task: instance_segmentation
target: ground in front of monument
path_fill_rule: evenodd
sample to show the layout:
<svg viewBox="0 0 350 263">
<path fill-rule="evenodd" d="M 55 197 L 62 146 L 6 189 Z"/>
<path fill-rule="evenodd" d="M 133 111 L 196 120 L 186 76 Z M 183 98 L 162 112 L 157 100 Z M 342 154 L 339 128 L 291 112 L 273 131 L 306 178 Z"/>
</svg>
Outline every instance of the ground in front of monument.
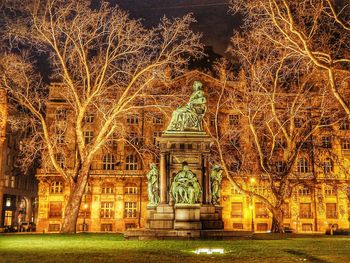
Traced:
<svg viewBox="0 0 350 263">
<path fill-rule="evenodd" d="M 150 262 L 237 262 L 350 262 L 350 237 L 315 235 L 296 235 L 292 234 L 282 235 L 267 234 L 255 235 L 249 240 L 216 241 L 210 240 L 159 240 L 149 241 L 127 240 L 120 234 L 81 234 L 73 235 L 45 234 L 6 234 L 0 236 L 0 262 L 38 262 L 42 263 L 51 262 Z"/>
</svg>

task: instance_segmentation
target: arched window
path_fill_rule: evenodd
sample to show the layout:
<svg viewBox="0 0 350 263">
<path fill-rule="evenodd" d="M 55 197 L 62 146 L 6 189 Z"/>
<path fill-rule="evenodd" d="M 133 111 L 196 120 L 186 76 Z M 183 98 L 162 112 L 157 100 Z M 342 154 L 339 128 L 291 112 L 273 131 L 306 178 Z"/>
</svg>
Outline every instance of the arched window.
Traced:
<svg viewBox="0 0 350 263">
<path fill-rule="evenodd" d="M 301 158 L 300 158 L 298 162 L 297 171 L 300 173 L 308 173 L 309 171 L 309 164 L 307 159 L 303 157 Z"/>
<path fill-rule="evenodd" d="M 63 191 L 63 185 L 61 181 L 53 181 L 52 183 L 51 181 L 50 192 L 51 193 L 56 194 L 64 192 Z"/>
<path fill-rule="evenodd" d="M 103 170 L 114 170 L 115 168 L 115 158 L 113 154 L 109 153 L 108 153 L 103 156 Z"/>
<path fill-rule="evenodd" d="M 134 154 L 130 155 L 129 154 L 126 158 L 126 165 L 125 169 L 128 170 L 138 170 L 137 156 Z"/>
<path fill-rule="evenodd" d="M 64 169 L 65 167 L 65 158 L 63 154 L 62 153 L 59 153 L 55 154 L 55 159 L 57 163 L 60 167 Z"/>
<path fill-rule="evenodd" d="M 323 170 L 324 174 L 328 174 L 333 172 L 333 163 L 332 159 L 328 158 L 327 157 L 323 163 Z"/>
</svg>

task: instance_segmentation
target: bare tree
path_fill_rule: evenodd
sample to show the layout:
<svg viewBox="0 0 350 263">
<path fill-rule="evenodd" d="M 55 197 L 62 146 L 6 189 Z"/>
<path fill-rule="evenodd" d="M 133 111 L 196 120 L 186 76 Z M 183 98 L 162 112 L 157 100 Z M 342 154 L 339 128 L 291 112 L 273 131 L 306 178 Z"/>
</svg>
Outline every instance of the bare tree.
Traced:
<svg viewBox="0 0 350 263">
<path fill-rule="evenodd" d="M 26 109 L 28 118 L 34 118 L 40 127 L 40 148 L 48 158 L 55 171 L 61 176 L 69 187 L 70 193 L 65 210 L 61 233 L 74 233 L 82 196 L 89 177 L 89 169 L 95 155 L 115 135 L 119 139 L 125 139 L 120 129 L 123 115 L 141 108 L 144 95 L 152 93 L 152 85 L 155 80 L 164 80 L 166 76 L 165 71 L 169 69 L 176 74 L 184 69 L 190 56 L 196 57 L 202 53 L 202 47 L 199 41 L 200 36 L 189 29 L 189 25 L 195 20 L 189 15 L 171 20 L 163 17 L 158 27 L 147 29 L 143 27 L 140 21 L 131 19 L 127 13 L 116 7 L 111 7 L 103 2 L 99 8 L 92 9 L 87 1 L 72 1 L 47 0 L 18 2 L 9 12 L 18 12 L 18 21 L 7 22 L 6 35 L 10 37 L 11 51 L 1 57 L 1 84 L 8 92 L 11 98 Z M 51 67 L 51 78 L 58 81 L 60 85 L 53 85 L 50 90 L 42 82 L 37 73 L 37 63 L 29 55 L 34 52 L 40 52 L 41 56 L 47 57 Z M 99 120 L 93 139 L 87 143 L 84 137 L 84 128 L 85 118 L 90 114 L 95 114 Z M 58 109 L 55 119 L 49 118 L 48 107 L 49 96 L 63 99 L 66 108 Z M 63 154 L 66 160 L 75 160 L 69 165 L 64 165 L 61 158 L 57 158 L 57 154 Z M 69 141 L 64 145 L 58 144 L 62 135 Z M 26 144 L 37 147 L 38 143 Z M 29 50 L 23 55 L 23 49 Z"/>
<path fill-rule="evenodd" d="M 350 38 L 350 6 L 347 1 L 321 0 L 308 0 L 288 1 L 284 0 L 244 1 L 231 1 L 231 9 L 235 12 L 242 12 L 244 19 L 243 32 L 261 40 L 259 44 L 266 45 L 273 45 L 277 52 L 283 52 L 304 62 L 304 63 L 297 66 L 313 67 L 321 72 L 326 76 L 329 84 L 328 87 L 349 118 L 350 114 L 350 106 L 347 98 L 349 95 L 349 71 L 350 55 L 348 46 Z"/>
<path fill-rule="evenodd" d="M 243 69 L 239 77 L 235 77 L 232 72 L 228 72 L 225 78 L 221 79 L 222 86 L 217 95 L 217 102 L 216 111 L 212 112 L 215 117 L 215 128 L 212 134 L 214 138 L 218 157 L 231 184 L 240 191 L 263 202 L 273 215 L 272 232 L 283 232 L 283 211 L 286 200 L 290 198 L 295 187 L 302 184 L 313 186 L 316 174 L 311 170 L 312 154 L 312 137 L 323 127 L 327 127 L 338 121 L 339 113 L 333 106 L 335 101 L 329 98 L 329 91 L 326 86 L 322 85 L 322 77 L 313 72 L 300 72 L 293 57 L 284 56 L 275 52 L 264 45 L 256 45 L 256 39 L 239 39 L 235 38 L 232 49 L 241 62 Z M 223 125 L 220 115 L 224 112 L 233 114 L 227 125 Z M 264 185 L 267 191 L 261 193 L 253 187 L 254 180 L 259 181 L 259 185 Z M 222 71 L 223 62 L 218 70 Z"/>
</svg>

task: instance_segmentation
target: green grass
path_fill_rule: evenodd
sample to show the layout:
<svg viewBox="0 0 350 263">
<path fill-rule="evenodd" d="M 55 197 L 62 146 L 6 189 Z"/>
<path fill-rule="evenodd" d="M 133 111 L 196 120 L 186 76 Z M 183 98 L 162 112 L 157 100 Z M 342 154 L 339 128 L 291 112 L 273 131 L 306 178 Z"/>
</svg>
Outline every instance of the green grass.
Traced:
<svg viewBox="0 0 350 263">
<path fill-rule="evenodd" d="M 223 241 L 127 241 L 119 234 L 91 234 L 61 235 L 55 234 L 11 235 L 0 235 L 0 262 L 37 262 L 41 263 L 50 262 L 92 262 L 96 263 L 103 262 L 189 262 L 260 262 L 350 262 L 350 237 L 309 237 L 268 240 L 245 240 Z M 225 255 L 196 255 L 193 251 L 198 248 L 225 248 Z"/>
</svg>

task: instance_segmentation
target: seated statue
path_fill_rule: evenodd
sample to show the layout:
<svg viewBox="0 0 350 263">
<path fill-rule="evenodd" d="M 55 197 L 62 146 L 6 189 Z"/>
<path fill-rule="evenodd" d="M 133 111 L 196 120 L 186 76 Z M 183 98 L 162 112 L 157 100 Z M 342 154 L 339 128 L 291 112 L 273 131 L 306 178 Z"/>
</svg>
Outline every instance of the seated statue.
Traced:
<svg viewBox="0 0 350 263">
<path fill-rule="evenodd" d="M 167 131 L 203 131 L 202 121 L 206 111 L 206 100 L 202 86 L 202 83 L 199 81 L 194 81 L 193 88 L 193 92 L 187 104 L 182 106 L 178 108 L 173 112 L 172 117 L 170 123 L 167 128 Z"/>
<path fill-rule="evenodd" d="M 171 186 L 171 193 L 176 203 L 194 204 L 199 202 L 200 195 L 202 191 L 199 183 L 195 174 L 191 171 L 190 171 L 188 166 L 185 162 L 181 171 L 177 173 L 175 177 Z"/>
</svg>

